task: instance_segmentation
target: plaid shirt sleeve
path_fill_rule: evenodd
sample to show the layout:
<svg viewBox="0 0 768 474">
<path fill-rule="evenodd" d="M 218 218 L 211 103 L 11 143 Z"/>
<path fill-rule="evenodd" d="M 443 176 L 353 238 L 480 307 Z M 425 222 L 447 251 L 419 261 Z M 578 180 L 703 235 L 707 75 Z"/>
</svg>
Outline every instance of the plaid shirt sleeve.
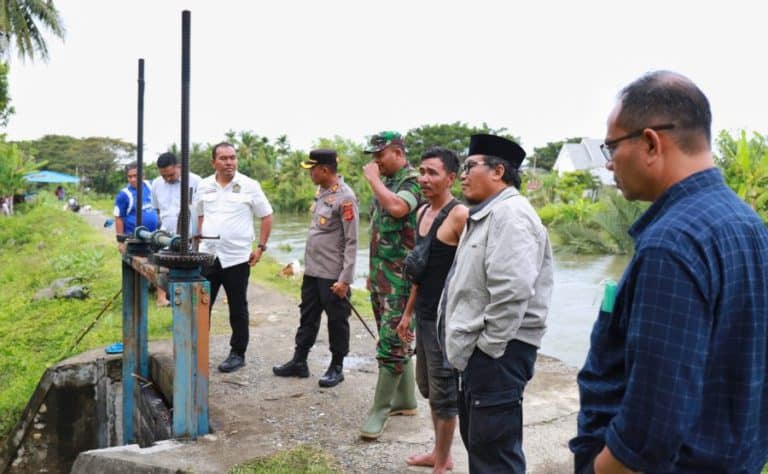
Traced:
<svg viewBox="0 0 768 474">
<path fill-rule="evenodd" d="M 701 281 L 688 264 L 666 250 L 650 248 L 637 257 L 634 277 L 630 280 L 634 286 L 626 292 L 633 295 L 623 312 L 628 319 L 620 324 L 626 325 L 627 335 L 625 354 L 627 387 L 618 413 L 612 420 L 606 433 L 606 444 L 616 458 L 632 469 L 641 471 L 666 472 L 673 471 L 684 434 L 691 430 L 702 408 L 704 374 L 708 345 L 712 332 L 713 320 L 707 308 L 705 282 Z"/>
</svg>

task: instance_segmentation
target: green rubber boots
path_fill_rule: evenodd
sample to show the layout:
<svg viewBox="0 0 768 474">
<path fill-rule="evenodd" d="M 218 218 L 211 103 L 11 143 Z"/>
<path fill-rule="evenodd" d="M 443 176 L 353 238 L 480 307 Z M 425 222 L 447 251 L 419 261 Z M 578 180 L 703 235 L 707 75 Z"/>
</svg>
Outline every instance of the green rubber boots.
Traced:
<svg viewBox="0 0 768 474">
<path fill-rule="evenodd" d="M 393 374 L 388 370 L 380 367 L 373 405 L 369 411 L 368 416 L 361 429 L 360 434 L 363 439 L 376 439 L 382 434 L 390 415 L 415 415 L 417 406 L 414 389 L 415 381 L 412 361 L 410 360 L 404 365 L 402 374 Z"/>
</svg>

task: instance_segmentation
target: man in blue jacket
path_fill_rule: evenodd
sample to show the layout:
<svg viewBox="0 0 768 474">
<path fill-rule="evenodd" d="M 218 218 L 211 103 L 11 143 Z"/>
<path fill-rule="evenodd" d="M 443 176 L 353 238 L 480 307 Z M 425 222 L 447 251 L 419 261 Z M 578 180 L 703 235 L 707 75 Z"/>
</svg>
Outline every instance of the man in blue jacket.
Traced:
<svg viewBox="0 0 768 474">
<path fill-rule="evenodd" d="M 114 213 L 115 219 L 115 228 L 117 234 L 133 234 L 136 226 L 137 211 L 138 207 L 142 209 L 142 227 L 145 227 L 152 232 L 158 228 L 158 217 L 151 203 L 151 191 L 150 187 L 146 182 L 142 183 L 143 187 L 142 192 L 142 205 L 137 205 L 137 163 L 132 163 L 126 166 L 126 172 L 128 183 L 117 195 L 115 201 Z"/>
</svg>

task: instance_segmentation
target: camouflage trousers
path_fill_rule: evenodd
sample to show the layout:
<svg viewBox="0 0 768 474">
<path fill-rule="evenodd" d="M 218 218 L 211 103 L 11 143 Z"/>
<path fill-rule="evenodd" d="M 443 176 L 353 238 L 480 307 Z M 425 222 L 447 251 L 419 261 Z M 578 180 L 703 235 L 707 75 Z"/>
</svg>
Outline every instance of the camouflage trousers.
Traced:
<svg viewBox="0 0 768 474">
<path fill-rule="evenodd" d="M 403 372 L 403 364 L 407 362 L 413 354 L 413 349 L 410 344 L 405 344 L 399 337 L 396 331 L 406 305 L 408 295 L 394 295 L 371 291 L 370 295 L 373 312 L 375 317 L 379 335 L 376 357 L 380 367 L 384 367 L 395 375 Z"/>
</svg>

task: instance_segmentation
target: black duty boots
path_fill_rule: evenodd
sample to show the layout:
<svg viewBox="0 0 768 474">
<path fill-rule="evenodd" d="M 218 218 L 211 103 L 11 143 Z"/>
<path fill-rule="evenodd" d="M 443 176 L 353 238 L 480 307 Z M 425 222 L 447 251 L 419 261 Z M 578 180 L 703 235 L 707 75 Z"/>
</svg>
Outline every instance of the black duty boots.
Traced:
<svg viewBox="0 0 768 474">
<path fill-rule="evenodd" d="M 275 366 L 272 368 L 273 372 L 276 376 L 287 377 L 294 377 L 307 378 L 310 374 L 306 360 L 306 356 L 302 357 L 299 355 L 295 354 L 293 358 L 288 362 L 279 366 Z"/>
<path fill-rule="evenodd" d="M 338 365 L 331 363 L 331 364 L 323 376 L 319 380 L 319 387 L 333 387 L 337 385 L 344 380 L 343 369 L 343 365 Z"/>
</svg>

